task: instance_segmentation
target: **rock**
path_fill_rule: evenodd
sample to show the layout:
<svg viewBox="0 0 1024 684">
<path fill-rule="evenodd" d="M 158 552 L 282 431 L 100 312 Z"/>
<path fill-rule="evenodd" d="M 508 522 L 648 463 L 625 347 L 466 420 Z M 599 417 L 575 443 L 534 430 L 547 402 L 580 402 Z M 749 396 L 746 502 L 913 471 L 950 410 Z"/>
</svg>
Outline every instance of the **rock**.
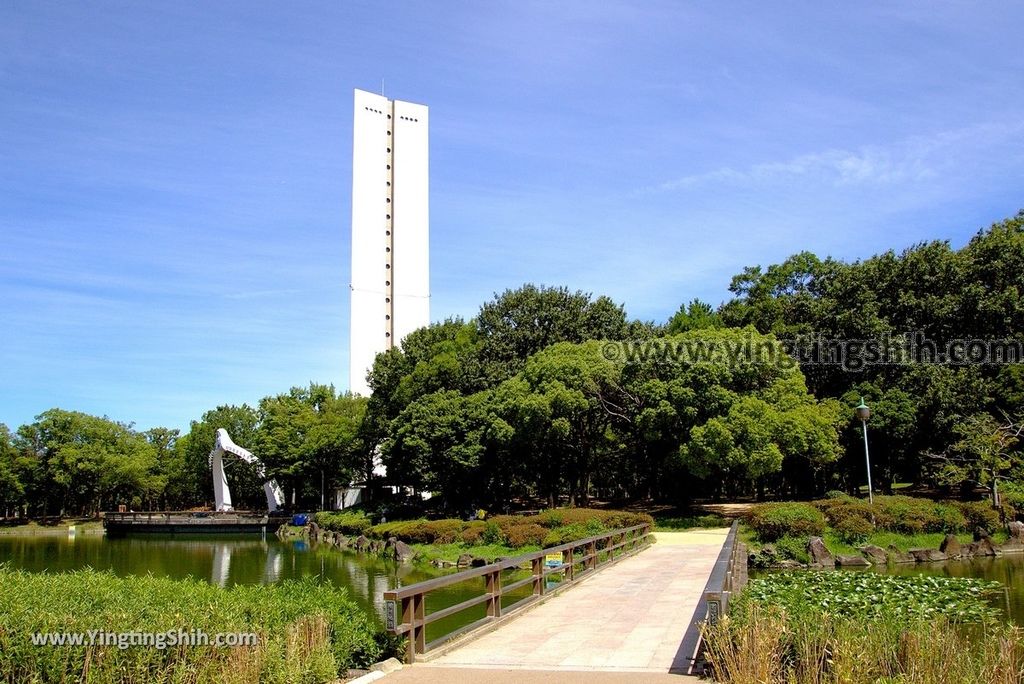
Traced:
<svg viewBox="0 0 1024 684">
<path fill-rule="evenodd" d="M 956 535 L 952 534 L 947 534 L 938 549 L 951 559 L 957 559 L 961 557 L 962 553 L 962 547 Z"/>
<path fill-rule="evenodd" d="M 835 566 L 835 561 L 832 555 L 827 549 L 820 537 L 811 537 L 807 543 L 807 550 L 811 558 L 810 567 L 816 567 L 820 568 L 827 567 L 831 568 Z"/>
<path fill-rule="evenodd" d="M 370 671 L 380 672 L 387 674 L 394 672 L 403 668 L 403 664 L 394 657 L 374 664 L 370 666 Z"/>
<path fill-rule="evenodd" d="M 1005 554 L 1015 554 L 1024 553 L 1024 540 L 1015 537 L 1011 537 L 1003 544 L 999 547 L 999 551 Z"/>
<path fill-rule="evenodd" d="M 934 549 L 910 549 L 909 553 L 918 563 L 929 562 L 939 562 L 947 560 L 946 554 Z"/>
<path fill-rule="evenodd" d="M 994 547 L 990 539 L 982 539 L 963 546 L 962 553 L 963 556 L 972 557 L 978 557 L 993 556 L 997 555 Z"/>
<path fill-rule="evenodd" d="M 358 551 L 363 551 L 367 549 L 370 544 L 370 540 L 363 535 L 358 536 L 353 543 L 353 547 Z"/>
<path fill-rule="evenodd" d="M 838 566 L 845 567 L 868 567 L 872 564 L 867 559 L 860 555 L 837 555 L 835 561 Z"/>
<path fill-rule="evenodd" d="M 466 553 L 459 555 L 456 564 L 458 568 L 466 568 L 470 567 L 473 561 L 473 555 Z"/>
<path fill-rule="evenodd" d="M 801 563 L 795 560 L 791 559 L 786 559 L 779 561 L 776 565 L 777 568 L 791 570 L 796 569 L 800 569 L 804 567 Z"/>
<path fill-rule="evenodd" d="M 415 558 L 416 552 L 407 544 L 401 541 L 396 541 L 393 547 L 394 556 L 397 561 L 402 562 L 410 562 Z"/>
<path fill-rule="evenodd" d="M 913 563 L 917 561 L 910 553 L 901 552 L 898 548 L 891 544 L 888 548 L 888 559 L 890 563 L 899 564 Z"/>
<path fill-rule="evenodd" d="M 1007 528 L 1011 538 L 1024 541 L 1024 522 L 1014 520 L 1008 524 Z"/>
<path fill-rule="evenodd" d="M 484 558 L 474 557 L 470 562 L 471 567 L 482 567 L 488 564 Z"/>
<path fill-rule="evenodd" d="M 370 542 L 369 550 L 371 553 L 380 554 L 384 551 L 385 547 L 385 543 L 383 541 L 375 540 Z"/>
<path fill-rule="evenodd" d="M 888 561 L 888 556 L 883 548 L 873 545 L 867 545 L 860 548 L 861 553 L 865 556 L 872 565 L 886 565 Z"/>
<path fill-rule="evenodd" d="M 351 542 L 350 538 L 340 533 L 338 533 L 336 537 L 339 548 L 345 548 L 349 546 Z"/>
<path fill-rule="evenodd" d="M 975 529 L 973 533 L 973 538 L 975 542 L 990 538 L 989 532 L 982 527 L 978 525 Z"/>
<path fill-rule="evenodd" d="M 310 539 L 315 540 L 319 539 L 320 533 L 320 528 L 317 523 L 313 522 L 308 523 L 308 534 Z"/>
</svg>

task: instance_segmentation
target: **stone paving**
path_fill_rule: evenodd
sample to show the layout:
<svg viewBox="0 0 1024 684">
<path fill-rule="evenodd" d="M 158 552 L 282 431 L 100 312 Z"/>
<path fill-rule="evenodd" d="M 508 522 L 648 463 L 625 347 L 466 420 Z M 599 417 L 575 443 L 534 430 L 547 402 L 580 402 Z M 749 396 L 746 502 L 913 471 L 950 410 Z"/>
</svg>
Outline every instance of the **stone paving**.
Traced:
<svg viewBox="0 0 1024 684">
<path fill-rule="evenodd" d="M 687 632 L 706 583 L 728 531 L 724 529 L 655 534 L 657 541 L 651 548 L 598 573 L 492 631 L 465 642 L 450 651 L 389 676 L 396 681 L 439 681 L 431 677 L 430 668 L 490 668 L 496 678 L 499 672 L 519 671 L 520 681 L 549 681 L 542 678 L 529 678 L 523 670 L 658 673 L 686 673 L 695 644 L 695 634 Z M 498 680 L 481 676 L 477 681 Z"/>
</svg>

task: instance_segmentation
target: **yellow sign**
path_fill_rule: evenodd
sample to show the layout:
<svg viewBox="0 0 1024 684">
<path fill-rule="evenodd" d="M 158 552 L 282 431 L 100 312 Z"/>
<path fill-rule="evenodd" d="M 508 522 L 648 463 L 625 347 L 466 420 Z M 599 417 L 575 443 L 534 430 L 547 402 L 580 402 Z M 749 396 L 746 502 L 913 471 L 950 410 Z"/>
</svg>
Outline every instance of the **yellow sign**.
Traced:
<svg viewBox="0 0 1024 684">
<path fill-rule="evenodd" d="M 562 563 L 563 557 L 561 553 L 555 553 L 551 554 L 545 554 L 545 561 L 546 565 L 561 565 Z"/>
</svg>

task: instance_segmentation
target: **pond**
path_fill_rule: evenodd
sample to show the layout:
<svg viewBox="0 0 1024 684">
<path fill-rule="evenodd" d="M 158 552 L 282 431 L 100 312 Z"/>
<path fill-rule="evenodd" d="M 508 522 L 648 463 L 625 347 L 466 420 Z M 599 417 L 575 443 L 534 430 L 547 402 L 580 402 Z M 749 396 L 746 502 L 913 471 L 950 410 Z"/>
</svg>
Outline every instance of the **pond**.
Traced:
<svg viewBox="0 0 1024 684">
<path fill-rule="evenodd" d="M 1005 587 L 1002 595 L 996 597 L 995 603 L 1015 624 L 1024 626 L 1024 554 L 1014 554 L 997 557 L 990 557 L 940 563 L 902 564 L 885 566 L 874 566 L 863 569 L 842 569 L 837 572 L 871 572 L 896 575 L 926 575 L 975 578 L 998 581 Z M 778 571 L 751 571 L 751 577 L 755 577 L 759 574 Z"/>
<path fill-rule="evenodd" d="M 370 554 L 361 554 L 322 545 L 312 545 L 301 539 L 281 540 L 272 536 L 263 539 L 258 535 L 211 536 L 153 535 L 110 539 L 98 534 L 69 536 L 49 535 L 0 535 L 0 563 L 33 572 L 72 570 L 87 567 L 99 570 L 109 570 L 118 575 L 144 575 L 148 573 L 175 578 L 191 577 L 222 586 L 241 584 L 262 584 L 310 576 L 326 580 L 348 589 L 351 597 L 366 611 L 382 620 L 384 591 L 452 573 L 455 569 L 439 569 L 426 564 L 401 564 Z M 478 577 L 428 595 L 427 612 L 459 603 L 482 592 L 483 579 Z M 433 639 L 482 616 L 485 608 L 479 606 L 432 624 L 428 630 L 428 639 Z M 511 581 L 516 575 L 514 570 L 505 581 Z M 513 602 L 516 597 L 512 596 L 502 602 Z"/>
</svg>

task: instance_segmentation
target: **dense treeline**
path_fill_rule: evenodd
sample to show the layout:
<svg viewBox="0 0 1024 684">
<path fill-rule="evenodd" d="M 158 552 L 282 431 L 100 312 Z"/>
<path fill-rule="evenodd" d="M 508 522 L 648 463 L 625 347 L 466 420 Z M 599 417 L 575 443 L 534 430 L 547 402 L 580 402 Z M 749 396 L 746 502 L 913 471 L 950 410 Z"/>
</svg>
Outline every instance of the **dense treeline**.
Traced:
<svg viewBox="0 0 1024 684">
<path fill-rule="evenodd" d="M 663 324 L 629 320 L 623 307 L 602 296 L 529 285 L 494 296 L 472 320 L 451 319 L 414 332 L 397 348 L 378 356 L 370 376 L 371 398 L 352 397 L 318 384 L 263 399 L 257 407 L 222 406 L 208 412 L 185 433 L 159 428 L 144 432 L 104 419 L 53 408 L 13 433 L 0 427 L 0 507 L 21 507 L 33 514 L 92 512 L 121 502 L 140 507 L 182 508 L 207 504 L 211 488 L 207 457 L 219 426 L 260 457 L 298 506 L 316 506 L 323 486 L 371 479 L 376 459 L 388 467 L 385 484 L 437 495 L 442 507 L 459 511 L 475 506 L 499 509 L 521 500 L 584 504 L 591 498 L 686 500 L 707 496 L 811 497 L 832 489 L 852 490 L 863 481 L 863 442 L 851 409 L 863 396 L 873 409 L 869 431 L 875 485 L 888 492 L 897 481 L 970 492 L 979 487 L 1013 492 L 1024 478 L 1018 446 L 1019 414 L 1024 406 L 1024 365 L 979 356 L 964 363 L 941 362 L 947 348 L 973 349 L 969 340 L 996 341 L 999 354 L 1024 344 L 1024 213 L 981 231 L 960 250 L 938 240 L 848 263 L 803 252 L 767 268 L 749 267 L 731 281 L 732 298 L 717 308 L 694 299 Z M 251 467 L 237 462 L 230 471 L 240 505 L 260 506 L 258 477 Z"/>
<path fill-rule="evenodd" d="M 209 459 L 217 428 L 226 428 L 234 440 L 257 454 L 285 491 L 287 501 L 306 507 L 319 506 L 322 483 L 324 489 L 365 478 L 364 447 L 360 433 L 367 399 L 337 393 L 333 387 L 314 384 L 262 399 L 257 406 L 222 406 L 205 413 L 185 434 L 164 427 L 138 432 L 129 425 L 73 411 L 50 409 L 13 433 L 0 424 L 0 511 L 9 515 L 18 512 L 32 516 L 61 515 L 88 515 L 123 504 L 134 509 L 185 509 L 212 505 L 213 490 Z M 261 479 L 254 466 L 233 458 L 225 466 L 236 507 L 266 508 Z"/>
</svg>

